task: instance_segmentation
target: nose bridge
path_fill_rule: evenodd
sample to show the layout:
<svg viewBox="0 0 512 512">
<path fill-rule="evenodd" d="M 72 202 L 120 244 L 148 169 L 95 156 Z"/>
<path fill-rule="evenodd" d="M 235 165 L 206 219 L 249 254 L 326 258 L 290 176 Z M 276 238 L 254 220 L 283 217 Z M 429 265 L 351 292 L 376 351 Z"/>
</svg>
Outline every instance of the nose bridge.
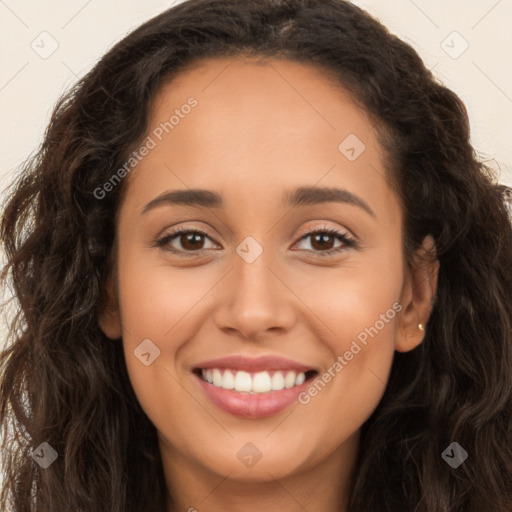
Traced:
<svg viewBox="0 0 512 512">
<path fill-rule="evenodd" d="M 247 237 L 237 246 L 233 261 L 234 268 L 230 273 L 229 284 L 216 313 L 216 323 L 220 329 L 235 329 L 246 337 L 256 337 L 259 332 L 277 328 L 289 328 L 294 318 L 291 296 L 286 287 L 277 276 L 279 272 L 275 268 L 275 261 L 270 248 L 264 250 L 261 244 L 251 237 Z"/>
<path fill-rule="evenodd" d="M 249 242 L 241 243 L 237 250 L 238 258 L 235 258 L 235 267 L 234 271 L 235 275 L 238 300 L 245 301 L 252 298 L 255 300 L 265 299 L 265 304 L 269 304 L 276 298 L 274 294 L 278 293 L 275 274 L 270 271 L 272 261 L 269 248 L 257 255 L 259 251 Z"/>
</svg>

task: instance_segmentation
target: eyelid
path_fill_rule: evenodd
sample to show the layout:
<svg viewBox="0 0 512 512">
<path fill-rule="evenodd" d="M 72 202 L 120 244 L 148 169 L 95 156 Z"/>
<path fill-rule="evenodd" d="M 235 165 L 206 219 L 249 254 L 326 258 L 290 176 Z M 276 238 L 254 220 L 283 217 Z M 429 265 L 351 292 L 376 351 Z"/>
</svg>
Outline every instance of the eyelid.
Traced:
<svg viewBox="0 0 512 512">
<path fill-rule="evenodd" d="M 333 225 L 324 224 L 321 226 L 315 226 L 307 228 L 298 235 L 299 240 L 305 236 L 319 232 L 328 232 L 339 235 L 343 235 L 350 239 L 352 239 L 355 243 L 356 237 L 352 235 L 350 231 L 345 228 L 340 228 L 332 226 Z"/>
</svg>

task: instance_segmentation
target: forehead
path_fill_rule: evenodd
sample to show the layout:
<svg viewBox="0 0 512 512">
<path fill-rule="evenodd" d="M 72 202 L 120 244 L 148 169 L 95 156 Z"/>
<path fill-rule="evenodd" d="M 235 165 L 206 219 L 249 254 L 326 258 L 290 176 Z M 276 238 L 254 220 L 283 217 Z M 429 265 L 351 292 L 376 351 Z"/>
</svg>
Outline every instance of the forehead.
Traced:
<svg viewBox="0 0 512 512">
<path fill-rule="evenodd" d="M 392 194 L 387 184 L 382 152 L 372 121 L 343 88 L 322 70 L 313 66 L 286 60 L 246 58 L 242 59 L 217 58 L 198 61 L 162 85 L 150 106 L 147 136 L 152 138 L 154 146 L 130 175 L 131 185 L 150 199 L 165 188 L 198 188 L 231 191 L 243 202 L 249 194 L 269 198 L 269 183 L 275 189 L 290 189 L 296 185 L 343 186 L 359 194 L 374 195 L 377 209 L 385 207 Z"/>
<path fill-rule="evenodd" d="M 149 109 L 150 125 L 155 126 L 170 119 L 170 115 L 191 97 L 197 98 L 198 106 L 193 113 L 201 112 L 192 118 L 193 130 L 187 130 L 189 123 L 180 123 L 180 130 L 172 128 L 172 138 L 178 139 L 198 134 L 203 147 L 211 140 L 217 141 L 222 134 L 232 138 L 247 139 L 243 149 L 253 148 L 261 152 L 270 148 L 294 143 L 307 137 L 313 142 L 319 139 L 325 139 L 329 142 L 347 134 L 358 134 L 372 145 L 375 130 L 365 112 L 357 107 L 349 93 L 323 70 L 314 66 L 287 60 L 253 58 L 234 59 L 221 58 L 200 60 L 175 76 L 161 87 Z M 271 145 L 257 147 L 257 143 L 268 142 L 272 136 L 277 136 Z M 255 137 L 253 145 L 249 144 L 249 136 Z M 306 151 L 311 144 L 302 148 Z"/>
</svg>

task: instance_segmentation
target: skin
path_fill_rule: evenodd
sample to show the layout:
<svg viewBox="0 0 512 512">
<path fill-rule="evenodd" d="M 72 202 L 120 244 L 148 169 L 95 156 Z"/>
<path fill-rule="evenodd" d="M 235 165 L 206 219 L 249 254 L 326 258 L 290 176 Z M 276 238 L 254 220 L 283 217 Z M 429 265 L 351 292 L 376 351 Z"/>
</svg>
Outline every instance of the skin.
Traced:
<svg viewBox="0 0 512 512">
<path fill-rule="evenodd" d="M 382 153 L 372 123 L 343 90 L 314 67 L 283 60 L 213 59 L 199 62 L 162 86 L 151 106 L 147 136 L 192 96 L 199 104 L 143 158 L 129 176 L 128 188 L 117 219 L 118 249 L 117 271 L 106 284 L 111 304 L 100 316 L 100 327 L 111 340 L 122 340 L 130 378 L 138 400 L 158 431 L 169 495 L 169 511 L 259 511 L 271 508 L 285 511 L 346 511 L 358 448 L 360 428 L 377 406 L 385 390 L 395 350 L 404 352 L 418 347 L 424 336 L 417 323 L 426 324 L 437 285 L 437 261 L 426 268 L 406 265 L 402 251 L 403 215 L 399 201 L 387 182 Z M 306 406 L 296 402 L 282 412 L 266 418 L 242 419 L 221 410 L 204 395 L 191 371 L 201 361 L 236 354 L 248 356 L 278 355 L 327 371 L 364 329 L 374 325 L 397 302 L 402 308 Z M 333 202 L 291 208 L 280 201 L 283 193 L 301 185 L 345 188 L 368 204 L 375 216 L 356 205 Z M 145 205 L 165 191 L 191 188 L 207 189 L 220 193 L 226 204 L 221 208 L 165 204 L 141 214 Z M 207 234 L 198 241 L 203 254 L 187 257 L 153 245 L 173 227 L 195 228 Z M 357 245 L 326 256 L 313 236 L 300 240 L 306 228 L 334 228 L 355 238 Z M 143 339 L 150 339 L 160 349 L 160 356 L 147 367 L 132 353 Z M 247 263 L 235 250 L 248 235 L 254 238 L 264 251 L 253 263 Z M 337 147 L 351 133 L 365 143 L 365 150 L 352 162 Z M 263 457 L 248 469 L 236 455 L 247 442 L 252 442 Z M 166 246 L 193 254 L 183 235 Z M 328 251 L 344 245 L 334 237 L 324 247 Z M 427 236 L 423 248 L 433 248 L 433 240 Z"/>
</svg>

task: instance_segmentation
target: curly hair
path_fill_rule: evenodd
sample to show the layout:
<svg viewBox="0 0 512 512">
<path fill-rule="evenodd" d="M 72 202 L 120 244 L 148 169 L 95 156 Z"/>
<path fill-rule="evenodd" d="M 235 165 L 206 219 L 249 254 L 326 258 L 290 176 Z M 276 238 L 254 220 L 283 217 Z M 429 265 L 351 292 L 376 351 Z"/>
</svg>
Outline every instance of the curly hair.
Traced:
<svg viewBox="0 0 512 512">
<path fill-rule="evenodd" d="M 408 353 L 395 353 L 389 381 L 379 405 L 361 428 L 361 444 L 350 500 L 350 512 L 494 512 L 512 510 L 512 230 L 506 203 L 506 187 L 499 184 L 488 165 L 479 160 L 469 140 L 469 116 L 460 98 L 435 78 L 414 50 L 361 9 L 345 0 L 189 0 L 154 17 L 119 42 L 56 104 L 40 150 L 21 166 L 5 202 L 0 234 L 7 258 L 1 280 L 12 288 L 16 312 L 8 334 L 9 342 L 0 359 L 0 424 L 3 434 L 3 484 L 0 509 L 15 512 L 127 512 L 164 512 L 167 493 L 155 429 L 137 401 L 129 379 L 121 345 L 110 341 L 98 327 L 98 313 L 105 305 L 104 284 L 115 263 L 115 221 L 127 183 L 126 178 L 100 201 L 94 193 L 126 160 L 147 130 L 148 106 L 163 83 L 200 58 L 266 56 L 313 64 L 332 77 L 376 123 L 392 184 L 400 197 L 405 219 L 403 249 L 407 264 L 427 233 L 434 237 L 440 267 L 437 294 L 423 344 Z M 440 453 L 455 440 L 469 453 L 469 459 L 455 471 L 444 462 Z M 29 455 L 45 441 L 59 454 L 54 463 L 43 471 Z"/>
</svg>

